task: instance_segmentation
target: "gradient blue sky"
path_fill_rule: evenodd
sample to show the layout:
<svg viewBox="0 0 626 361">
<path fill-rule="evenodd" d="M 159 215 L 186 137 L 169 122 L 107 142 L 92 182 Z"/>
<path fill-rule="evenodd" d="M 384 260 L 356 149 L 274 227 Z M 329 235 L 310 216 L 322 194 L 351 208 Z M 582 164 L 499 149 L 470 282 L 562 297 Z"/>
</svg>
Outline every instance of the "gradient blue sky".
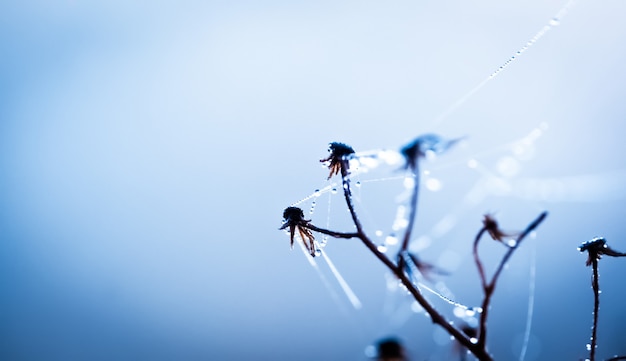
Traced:
<svg viewBox="0 0 626 361">
<path fill-rule="evenodd" d="M 387 290 L 384 268 L 355 241 L 330 242 L 326 250 L 361 300 L 364 308 L 354 311 L 341 295 L 336 301 L 298 249 L 290 252 L 286 235 L 278 231 L 283 208 L 326 185 L 327 172 L 318 165 L 330 141 L 343 141 L 358 149 L 397 148 L 423 132 L 436 132 L 450 137 L 467 136 L 467 143 L 425 167 L 444 185 L 439 192 L 423 191 L 416 234 L 434 239 L 422 256 L 455 271 L 445 280 L 457 298 L 469 304 L 479 303 L 478 280 L 468 251 L 483 214 L 496 211 L 505 229 L 521 228 L 543 209 L 551 214 L 536 236 L 515 255 L 499 287 L 492 311 L 490 345 L 497 359 L 517 359 L 528 308 L 530 268 L 535 255 L 537 280 L 530 342 L 526 360 L 583 359 L 591 325 L 590 271 L 575 247 L 592 236 L 603 235 L 615 249 L 626 250 L 623 214 L 626 198 L 625 126 L 626 60 L 625 2 L 617 0 L 576 2 L 562 21 L 516 61 L 440 121 L 434 121 L 520 49 L 565 5 L 565 1 L 366 1 L 268 2 L 133 1 L 79 2 L 69 1 L 5 2 L 0 7 L 0 185 L 0 358 L 8 360 L 363 360 L 365 346 L 381 337 L 394 334 L 404 339 L 414 359 L 446 360 L 451 344 L 423 316 L 400 313 L 411 305 L 406 298 Z M 626 354 L 623 278 L 626 263 L 619 259 L 601 260 L 602 301 L 598 356 Z M 383 229 L 389 229 L 401 186 L 388 182 L 363 187 L 362 209 Z M 332 212 L 339 212 L 333 227 L 345 230 L 340 197 L 333 197 Z M 451 228 L 442 233 L 432 226 L 456 216 Z M 542 134 L 525 148 L 515 148 L 531 137 L 535 128 Z M 470 158 L 480 162 L 476 170 L 465 166 Z M 341 291 L 323 269 L 335 293 Z M 484 250 L 495 260 L 498 248 Z M 389 175 L 367 174 L 364 180 Z"/>
</svg>

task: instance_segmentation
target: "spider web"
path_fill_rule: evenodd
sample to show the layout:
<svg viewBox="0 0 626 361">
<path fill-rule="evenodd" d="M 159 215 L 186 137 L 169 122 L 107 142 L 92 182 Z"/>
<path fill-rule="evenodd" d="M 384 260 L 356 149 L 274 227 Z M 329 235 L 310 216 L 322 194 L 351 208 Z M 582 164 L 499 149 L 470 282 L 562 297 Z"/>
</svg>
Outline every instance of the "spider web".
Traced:
<svg viewBox="0 0 626 361">
<path fill-rule="evenodd" d="M 516 139 L 450 159 L 443 157 L 430 157 L 436 161 L 423 163 L 420 175 L 420 198 L 426 193 L 435 194 L 446 190 L 449 181 L 445 173 L 451 169 L 464 169 L 474 175 L 472 184 L 460 199 L 448 208 L 446 212 L 428 227 L 422 226 L 415 232 L 410 244 L 410 251 L 417 253 L 427 250 L 435 243 L 445 243 L 445 247 L 454 248 L 456 242 L 445 239 L 458 227 L 465 216 L 487 211 L 483 208 L 489 199 L 497 198 L 518 199 L 541 211 L 540 203 L 570 201 L 596 201 L 605 199 L 626 198 L 623 185 L 626 181 L 626 170 L 562 177 L 524 178 L 520 176 L 525 165 L 535 158 L 543 137 L 550 131 L 549 122 L 539 122 Z M 368 228 L 368 234 L 377 242 L 378 250 L 391 256 L 396 255 L 398 248 L 398 235 L 406 228 L 408 212 L 407 199 L 414 178 L 397 170 L 401 167 L 402 157 L 398 151 L 386 149 L 376 149 L 369 151 L 356 153 L 350 164 L 354 200 L 358 208 L 357 212 Z M 442 123 L 490 82 L 498 76 L 563 20 L 576 1 L 570 0 L 513 55 L 481 82 L 460 98 L 434 120 L 434 126 Z M 407 300 L 406 292 L 402 292 L 402 286 L 393 275 L 387 275 L 387 296 L 382 310 L 389 321 L 388 328 L 396 329 L 417 313 L 424 313 L 417 303 L 397 305 L 399 297 Z M 466 322 L 475 322 L 475 318 L 480 309 L 462 300 L 458 300 L 445 281 L 438 279 L 433 285 L 421 278 L 415 278 L 415 283 L 422 291 L 452 307 L 454 316 Z M 327 184 L 291 205 L 297 206 L 308 205 L 310 215 L 316 215 L 321 197 L 327 197 L 328 204 L 324 227 L 339 231 L 331 221 L 334 208 L 346 209 L 340 184 L 331 180 Z M 363 200 L 370 187 L 379 184 L 401 191 L 395 193 L 395 217 L 389 221 L 381 221 L 370 210 L 376 202 L 367 202 Z M 526 360 L 533 322 L 536 276 L 536 251 L 533 244 L 528 271 L 528 299 L 522 344 L 519 353 L 519 361 Z M 325 235 L 317 246 L 345 294 L 355 308 L 360 308 L 360 302 L 348 284 L 337 270 L 324 248 L 329 239 Z M 462 148 L 471 142 L 471 136 L 458 147 Z M 418 207 L 423 207 L 424 200 L 420 200 Z M 310 258 L 305 250 L 304 255 Z"/>
</svg>

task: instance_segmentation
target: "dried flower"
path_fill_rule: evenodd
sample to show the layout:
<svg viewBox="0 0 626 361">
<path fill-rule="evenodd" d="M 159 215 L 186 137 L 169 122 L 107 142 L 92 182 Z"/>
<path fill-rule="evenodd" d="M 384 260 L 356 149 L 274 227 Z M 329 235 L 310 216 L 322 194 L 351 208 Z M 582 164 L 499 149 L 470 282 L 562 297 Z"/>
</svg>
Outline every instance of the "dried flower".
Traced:
<svg viewBox="0 0 626 361">
<path fill-rule="evenodd" d="M 501 230 L 497 222 L 493 216 L 489 214 L 484 215 L 483 224 L 484 229 L 488 232 L 492 239 L 500 242 L 508 246 L 511 246 L 504 242 L 504 238 L 510 237 L 514 237 L 518 235 L 518 233 L 508 233 Z"/>
<path fill-rule="evenodd" d="M 401 149 L 401 152 L 405 158 L 406 161 L 405 168 L 410 169 L 416 169 L 419 158 L 426 157 L 427 153 L 440 154 L 446 151 L 463 138 L 451 139 L 452 140 L 445 139 L 435 134 L 425 134 L 418 137 Z"/>
<path fill-rule="evenodd" d="M 319 161 L 322 162 L 327 162 L 330 173 L 327 179 L 330 179 L 334 174 L 339 174 L 341 170 L 342 162 L 343 157 L 352 154 L 356 152 L 353 149 L 353 148 L 343 143 L 333 142 L 329 144 L 329 149 L 330 155 L 326 158 Z"/>
<path fill-rule="evenodd" d="M 307 227 L 309 224 L 310 220 L 305 220 L 303 210 L 297 207 L 287 207 L 283 213 L 283 224 L 280 228 L 281 231 L 289 227 L 290 237 L 290 245 L 293 250 L 295 232 L 297 230 L 305 246 L 312 257 L 315 257 L 315 247 L 314 243 L 315 239 L 311 231 Z"/>
<path fill-rule="evenodd" d="M 612 249 L 606 244 L 606 240 L 602 237 L 595 237 L 590 240 L 583 242 L 579 248 L 577 249 L 581 252 L 588 251 L 588 258 L 585 265 L 589 266 L 595 261 L 600 260 L 602 255 L 607 255 L 613 257 L 622 257 L 626 256 L 626 253 L 619 252 Z"/>
</svg>

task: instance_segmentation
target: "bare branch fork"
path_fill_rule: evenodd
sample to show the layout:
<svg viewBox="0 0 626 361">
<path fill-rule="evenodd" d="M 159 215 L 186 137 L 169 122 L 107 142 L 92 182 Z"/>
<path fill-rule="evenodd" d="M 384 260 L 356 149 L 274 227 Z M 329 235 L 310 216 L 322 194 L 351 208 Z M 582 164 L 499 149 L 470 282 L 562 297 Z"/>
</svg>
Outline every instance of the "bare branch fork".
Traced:
<svg viewBox="0 0 626 361">
<path fill-rule="evenodd" d="M 354 152 L 352 148 L 342 143 L 331 143 L 329 148 L 330 156 L 321 162 L 327 162 L 330 170 L 329 178 L 336 174 L 340 174 L 342 178 L 342 185 L 345 201 L 357 232 L 338 232 L 318 227 L 305 219 L 301 209 L 294 207 L 288 207 L 283 214 L 284 222 L 281 229 L 290 228 L 292 247 L 294 234 L 298 231 L 313 258 L 315 257 L 314 240 L 311 230 L 336 238 L 350 239 L 357 238 L 396 276 L 430 317 L 433 323 L 445 329 L 463 347 L 481 361 L 492 361 L 493 357 L 488 353 L 486 345 L 486 325 L 489 307 L 498 279 L 510 257 L 525 237 L 533 231 L 547 217 L 547 212 L 542 213 L 516 238 L 514 246 L 510 246 L 500 262 L 491 280 L 488 282 L 477 251 L 479 240 L 486 231 L 492 236 L 505 234 L 497 229 L 496 221 L 489 223 L 485 221 L 474 242 L 474 257 L 479 273 L 484 294 L 478 336 L 478 340 L 471 338 L 461 329 L 457 327 L 443 315 L 427 300 L 411 278 L 405 257 L 409 258 L 414 262 L 418 258 L 408 252 L 408 248 L 417 214 L 417 206 L 419 187 L 419 160 L 429 152 L 437 154 L 443 152 L 456 143 L 459 139 L 445 141 L 435 135 L 428 134 L 418 138 L 401 150 L 406 160 L 406 168 L 412 172 L 414 179 L 409 207 L 410 211 L 407 225 L 397 257 L 397 265 L 379 250 L 366 233 L 355 209 L 352 194 L 349 161 Z"/>
</svg>

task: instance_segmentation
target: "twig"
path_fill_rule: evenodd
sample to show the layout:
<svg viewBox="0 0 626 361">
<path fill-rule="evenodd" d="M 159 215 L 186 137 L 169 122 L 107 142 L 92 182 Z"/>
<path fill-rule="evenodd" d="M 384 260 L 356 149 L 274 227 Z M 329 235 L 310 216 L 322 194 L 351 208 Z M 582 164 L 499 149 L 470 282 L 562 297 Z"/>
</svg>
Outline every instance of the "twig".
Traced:
<svg viewBox="0 0 626 361">
<path fill-rule="evenodd" d="M 343 183 L 344 194 L 347 206 L 357 229 L 357 236 L 372 253 L 395 274 L 424 310 L 428 313 L 431 318 L 432 322 L 441 326 L 453 337 L 473 354 L 481 361 L 492 361 L 493 359 L 484 347 L 480 347 L 472 342 L 468 337 L 455 327 L 440 313 L 429 303 L 402 270 L 402 268 L 394 264 L 388 257 L 378 250 L 374 243 L 369 238 L 364 231 L 354 207 L 349 179 L 348 162 L 344 159 L 341 165 L 341 172 Z"/>
<path fill-rule="evenodd" d="M 481 278 L 481 282 L 483 286 L 484 294 L 484 298 L 482 304 L 482 311 L 480 315 L 480 321 L 477 344 L 482 347 L 486 347 L 486 343 L 487 329 L 486 324 L 489 313 L 489 309 L 493 294 L 494 294 L 497 282 L 505 266 L 512 255 L 524 239 L 529 234 L 544 220 L 548 213 L 544 211 L 532 222 L 525 229 L 516 240 L 515 245 L 509 247 L 506 253 L 501 260 L 492 277 L 491 281 L 487 283 L 486 278 L 482 264 L 478 255 L 477 248 L 482 235 L 487 231 L 487 227 L 485 225 L 478 234 L 474 243 L 474 258 Z"/>
<path fill-rule="evenodd" d="M 597 329 L 599 306 L 600 301 L 599 282 L 598 263 L 598 259 L 594 258 L 592 261 L 592 267 L 593 271 L 592 280 L 592 287 L 594 294 L 594 303 L 593 320 L 591 341 L 590 350 L 590 356 L 589 361 L 595 361 L 595 353 L 597 345 Z"/>
</svg>

